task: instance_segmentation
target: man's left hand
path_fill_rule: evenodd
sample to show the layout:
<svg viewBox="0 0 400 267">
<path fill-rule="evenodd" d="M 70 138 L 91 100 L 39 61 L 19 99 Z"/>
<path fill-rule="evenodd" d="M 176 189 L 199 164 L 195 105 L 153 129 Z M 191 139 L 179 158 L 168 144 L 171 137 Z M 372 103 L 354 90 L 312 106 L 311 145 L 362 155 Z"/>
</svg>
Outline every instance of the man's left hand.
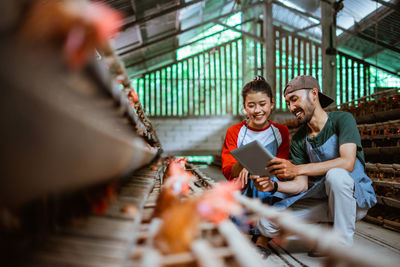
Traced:
<svg viewBox="0 0 400 267">
<path fill-rule="evenodd" d="M 274 158 L 269 162 L 269 166 L 266 168 L 272 176 L 273 175 L 274 175 L 280 178 L 293 178 L 299 175 L 299 167 L 293 164 L 288 160 L 279 158 Z"/>
</svg>

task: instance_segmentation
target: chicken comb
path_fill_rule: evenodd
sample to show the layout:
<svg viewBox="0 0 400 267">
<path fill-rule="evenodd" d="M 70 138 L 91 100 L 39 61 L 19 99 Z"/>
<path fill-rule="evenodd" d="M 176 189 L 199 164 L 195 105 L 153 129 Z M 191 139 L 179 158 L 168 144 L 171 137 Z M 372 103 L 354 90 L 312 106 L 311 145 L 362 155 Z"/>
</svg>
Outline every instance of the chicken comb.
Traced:
<svg viewBox="0 0 400 267">
<path fill-rule="evenodd" d="M 189 191 L 189 184 L 191 180 L 192 182 L 193 176 L 190 172 L 185 171 L 181 166 L 179 162 L 174 161 L 170 163 L 169 168 L 169 176 L 165 183 L 165 187 L 171 188 L 176 195 L 181 194 L 182 194 L 186 195 Z"/>
<path fill-rule="evenodd" d="M 237 183 L 223 182 L 219 182 L 210 190 L 204 193 L 201 198 L 197 206 L 198 211 L 202 217 L 214 223 L 218 224 L 227 219 L 231 215 L 239 215 L 242 213 L 242 209 L 241 205 L 237 202 L 234 196 L 234 192 L 238 191 L 240 187 Z"/>
</svg>

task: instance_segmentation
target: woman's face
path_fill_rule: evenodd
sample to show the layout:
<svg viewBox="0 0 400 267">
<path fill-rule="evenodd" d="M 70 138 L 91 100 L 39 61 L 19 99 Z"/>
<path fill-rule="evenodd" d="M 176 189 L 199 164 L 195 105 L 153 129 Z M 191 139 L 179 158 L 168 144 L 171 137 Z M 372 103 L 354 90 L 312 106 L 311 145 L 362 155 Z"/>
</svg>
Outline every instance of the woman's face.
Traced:
<svg viewBox="0 0 400 267">
<path fill-rule="evenodd" d="M 266 93 L 260 92 L 249 92 L 245 98 L 244 107 L 247 114 L 249 118 L 249 126 L 256 129 L 262 129 L 268 126 L 268 119 L 270 115 L 273 104 L 270 97 Z"/>
</svg>

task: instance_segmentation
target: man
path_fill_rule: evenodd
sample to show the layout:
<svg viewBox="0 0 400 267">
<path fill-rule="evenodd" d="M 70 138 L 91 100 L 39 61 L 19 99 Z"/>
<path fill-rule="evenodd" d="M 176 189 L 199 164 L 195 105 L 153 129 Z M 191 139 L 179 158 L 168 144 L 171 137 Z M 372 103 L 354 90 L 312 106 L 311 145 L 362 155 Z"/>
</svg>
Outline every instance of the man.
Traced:
<svg viewBox="0 0 400 267">
<path fill-rule="evenodd" d="M 295 78 L 288 83 L 284 91 L 284 95 L 290 111 L 295 115 L 301 126 L 292 139 L 290 146 L 290 152 L 293 162 L 278 158 L 271 160 L 268 169 L 272 175 L 290 180 L 283 182 L 273 182 L 264 177 L 253 177 L 257 189 L 266 192 L 272 190 L 293 195 L 273 205 L 282 209 L 291 206 L 296 216 L 310 222 L 333 222 L 333 229 L 340 234 L 344 245 L 352 246 L 355 227 L 355 222 L 365 216 L 368 209 L 376 204 L 376 199 L 371 180 L 364 172 L 365 161 L 361 145 L 361 139 L 354 119 L 351 114 L 338 111 L 327 113 L 322 109 L 334 101 L 322 93 L 316 79 L 310 76 L 301 75 Z M 258 227 L 262 234 L 273 238 L 279 229 L 268 221 L 260 219 Z M 308 189 L 308 178 L 312 178 L 316 181 L 313 186 Z"/>
</svg>

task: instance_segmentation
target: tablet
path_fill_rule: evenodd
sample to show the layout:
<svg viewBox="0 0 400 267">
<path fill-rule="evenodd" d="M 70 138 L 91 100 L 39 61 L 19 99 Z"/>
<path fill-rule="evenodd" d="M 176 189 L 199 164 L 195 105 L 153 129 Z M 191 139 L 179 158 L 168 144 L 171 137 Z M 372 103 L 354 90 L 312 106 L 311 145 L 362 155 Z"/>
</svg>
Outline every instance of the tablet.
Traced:
<svg viewBox="0 0 400 267">
<path fill-rule="evenodd" d="M 262 177 L 265 176 L 270 176 L 268 171 L 264 169 L 268 166 L 268 162 L 275 157 L 271 153 L 256 140 L 255 140 L 230 152 L 234 158 L 236 158 L 242 166 L 248 170 L 252 175 L 258 175 Z"/>
</svg>

